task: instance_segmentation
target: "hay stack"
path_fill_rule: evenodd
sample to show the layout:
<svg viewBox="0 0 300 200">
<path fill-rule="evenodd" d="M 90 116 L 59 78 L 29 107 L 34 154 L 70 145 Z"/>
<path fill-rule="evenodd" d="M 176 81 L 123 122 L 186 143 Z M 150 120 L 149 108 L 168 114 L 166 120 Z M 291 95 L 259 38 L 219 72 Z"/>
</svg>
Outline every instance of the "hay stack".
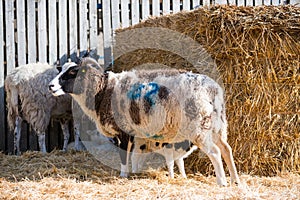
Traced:
<svg viewBox="0 0 300 200">
<path fill-rule="evenodd" d="M 273 175 L 286 170 L 300 173 L 300 167 L 300 53 L 300 8 L 292 6 L 269 6 L 251 7 L 218 6 L 210 8 L 203 8 L 190 12 L 182 12 L 178 14 L 149 19 L 133 27 L 118 30 L 118 34 L 126 31 L 143 27 L 164 27 L 182 33 L 192 38 L 203 46 L 215 61 L 226 91 L 229 142 L 233 149 L 235 159 L 239 172 L 260 175 Z M 158 63 L 176 68 L 193 69 L 190 63 L 183 58 L 171 52 L 157 49 L 139 49 L 121 56 L 115 60 L 113 70 L 118 71 L 135 67 L 144 63 Z M 207 158 L 199 158 L 194 154 L 186 161 L 188 168 L 205 173 L 211 173 L 213 167 Z"/>
</svg>

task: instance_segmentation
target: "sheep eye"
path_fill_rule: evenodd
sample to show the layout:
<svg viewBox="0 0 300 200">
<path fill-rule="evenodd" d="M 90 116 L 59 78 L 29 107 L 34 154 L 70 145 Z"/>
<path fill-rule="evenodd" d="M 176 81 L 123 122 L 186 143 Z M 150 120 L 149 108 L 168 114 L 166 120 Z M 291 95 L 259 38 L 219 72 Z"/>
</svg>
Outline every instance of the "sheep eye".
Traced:
<svg viewBox="0 0 300 200">
<path fill-rule="evenodd" d="M 74 69 L 69 71 L 69 75 L 73 76 L 77 74 L 77 70 Z"/>
</svg>

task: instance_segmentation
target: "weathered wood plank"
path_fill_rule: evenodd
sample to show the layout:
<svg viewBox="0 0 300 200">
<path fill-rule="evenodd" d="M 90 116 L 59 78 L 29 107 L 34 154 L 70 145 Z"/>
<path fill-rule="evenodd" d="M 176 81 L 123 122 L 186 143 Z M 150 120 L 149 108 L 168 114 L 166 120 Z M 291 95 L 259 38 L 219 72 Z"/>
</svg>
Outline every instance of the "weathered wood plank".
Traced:
<svg viewBox="0 0 300 200">
<path fill-rule="evenodd" d="M 17 0 L 17 45 L 18 61 L 18 65 L 22 65 L 26 64 L 26 46 L 25 21 L 25 4 L 24 0 Z"/>
<path fill-rule="evenodd" d="M 4 89 L 4 77 L 5 79 L 4 68 L 4 36 L 3 29 L 4 25 L 3 20 L 3 6 L 1 2 L 0 5 L 0 139 L 0 151 L 5 151 L 6 149 L 6 139 L 7 141 L 6 133 L 5 108 Z"/>
<path fill-rule="evenodd" d="M 139 0 L 132 0 L 131 3 L 131 11 L 132 25 L 134 25 L 138 23 L 139 23 L 139 17 L 140 13 L 139 6 Z M 144 14 L 143 11 L 142 14 Z"/>
<path fill-rule="evenodd" d="M 227 4 L 227 0 L 215 0 L 215 4 L 222 5 L 226 5 Z"/>
<path fill-rule="evenodd" d="M 253 2 L 254 4 L 253 0 L 246 0 L 246 6 L 253 6 Z"/>
<path fill-rule="evenodd" d="M 124 28 L 129 26 L 130 25 L 129 20 L 129 0 L 121 0 L 121 27 Z"/>
<path fill-rule="evenodd" d="M 74 61 L 78 55 L 77 56 L 78 44 L 78 34 L 77 17 L 77 12 L 73 12 L 78 10 L 77 5 L 77 1 L 69 1 L 69 39 L 69 53 L 72 60 Z"/>
<path fill-rule="evenodd" d="M 190 10 L 190 0 L 183 0 L 183 10 Z"/>
<path fill-rule="evenodd" d="M 112 50 L 111 52 L 112 44 L 112 37 L 111 20 L 111 16 L 110 1 L 102 1 L 102 5 L 103 21 L 103 38 L 104 54 L 104 58 L 105 66 L 107 67 L 112 61 L 112 54 L 111 56 Z M 114 3 L 116 3 L 115 1 Z"/>
<path fill-rule="evenodd" d="M 280 5 L 280 0 L 272 0 L 272 5 Z"/>
<path fill-rule="evenodd" d="M 193 2 L 192 7 L 194 10 L 195 8 L 200 6 L 200 0 L 193 0 L 192 4 Z"/>
<path fill-rule="evenodd" d="M 47 34 L 46 15 L 46 0 L 39 0 L 38 3 L 38 58 L 39 62 L 46 63 L 47 61 Z"/>
<path fill-rule="evenodd" d="M 15 47 L 14 28 L 14 2 L 12 1 L 5 1 L 5 19 L 6 25 L 5 23 L 6 31 L 6 45 L 7 69 L 7 73 L 10 73 L 15 67 Z"/>
<path fill-rule="evenodd" d="M 59 34 L 58 32 L 59 39 L 58 37 L 59 45 L 59 55 L 60 65 L 62 65 L 66 62 L 67 62 L 68 55 L 66 54 L 68 53 L 67 46 L 67 7 L 67 1 L 65 0 L 59 0 L 59 11 L 58 15 L 59 19 Z"/>
<path fill-rule="evenodd" d="M 149 0 L 142 0 L 142 19 L 147 19 L 150 15 L 150 5 Z"/>
<path fill-rule="evenodd" d="M 27 29 L 27 41 L 31 41 L 27 44 L 28 46 L 28 63 L 35 63 L 37 60 L 37 56 L 36 31 L 36 21 L 35 4 L 35 0 L 27 0 L 27 27 L 31 27 Z"/>
<path fill-rule="evenodd" d="M 56 0 L 49 0 L 48 3 L 48 18 L 49 36 L 49 64 L 53 65 L 54 63 L 55 65 L 58 58 L 57 57 L 57 19 L 57 15 Z M 72 2 L 74 1 L 69 1 Z"/>
<path fill-rule="evenodd" d="M 119 7 L 120 5 L 119 0 L 112 0 L 111 3 L 111 15 L 112 25 L 112 29 L 113 31 L 120 27 L 120 11 Z M 104 12 L 104 7 L 103 10 L 103 15 L 106 17 L 110 17 L 105 13 Z M 105 23 L 104 21 L 103 24 Z"/>
<path fill-rule="evenodd" d="M 264 0 L 254 0 L 255 7 L 256 6 L 262 5 L 263 1 Z"/>
<path fill-rule="evenodd" d="M 98 41 L 97 34 L 97 25 L 98 27 L 97 19 L 98 21 L 97 14 L 97 0 L 90 0 L 89 5 L 89 31 L 90 35 L 89 42 L 90 40 L 89 47 L 93 58 L 94 57 L 96 60 L 97 50 L 97 45 Z"/>
<path fill-rule="evenodd" d="M 236 1 L 234 0 L 228 0 L 228 4 L 231 5 L 236 5 Z"/>
<path fill-rule="evenodd" d="M 210 4 L 210 0 L 203 0 L 203 6 L 209 6 Z"/>
<path fill-rule="evenodd" d="M 87 11 L 87 0 L 80 0 L 79 3 L 79 38 L 80 56 L 85 54 L 88 48 L 88 38 L 87 36 L 88 32 L 88 28 Z"/>
<path fill-rule="evenodd" d="M 293 4 L 298 4 L 299 7 L 300 1 L 300 0 L 290 0 L 290 4 L 295 5 Z"/>
<path fill-rule="evenodd" d="M 176 13 L 180 11 L 180 0 L 174 0 L 172 1 L 173 9 L 173 13 Z"/>
<path fill-rule="evenodd" d="M 271 0 L 264 0 L 264 5 L 271 5 Z"/>
<path fill-rule="evenodd" d="M 159 16 L 160 14 L 160 1 L 158 0 L 152 0 L 152 15 L 155 16 Z"/>
<path fill-rule="evenodd" d="M 169 14 L 170 12 L 170 0 L 163 0 L 163 4 L 162 8 L 163 12 L 163 15 Z"/>
<path fill-rule="evenodd" d="M 245 1 L 243 0 L 237 0 L 237 5 L 240 6 L 245 6 Z"/>
</svg>

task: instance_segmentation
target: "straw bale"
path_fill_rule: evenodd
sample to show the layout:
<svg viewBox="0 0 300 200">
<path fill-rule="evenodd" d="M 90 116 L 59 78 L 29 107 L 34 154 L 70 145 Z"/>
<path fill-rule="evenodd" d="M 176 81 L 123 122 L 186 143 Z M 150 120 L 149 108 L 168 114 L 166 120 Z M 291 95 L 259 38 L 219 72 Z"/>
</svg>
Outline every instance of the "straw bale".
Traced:
<svg viewBox="0 0 300 200">
<path fill-rule="evenodd" d="M 273 175 L 286 170 L 300 173 L 300 55 L 300 8 L 292 6 L 262 6 L 252 7 L 217 6 L 209 8 L 202 8 L 189 12 L 181 12 L 177 14 L 151 18 L 132 27 L 117 30 L 116 35 L 132 30 L 148 27 L 157 27 L 166 28 L 184 34 L 200 44 L 211 56 L 215 61 L 220 78 L 223 82 L 226 94 L 229 142 L 233 149 L 235 159 L 239 172 L 260 175 Z M 174 68 L 190 70 L 195 70 L 194 66 L 184 58 L 175 53 L 180 46 L 172 47 L 175 51 L 167 51 L 163 49 L 154 49 L 148 48 L 138 49 L 128 52 L 114 60 L 113 71 L 128 70 L 147 63 L 155 63 Z M 195 172 L 199 171 L 206 174 L 212 173 L 212 166 L 208 159 L 200 157 L 195 153 L 186 160 L 186 166 Z M 146 32 L 146 36 L 141 35 L 141 37 L 153 37 Z M 122 41 L 116 40 L 116 45 Z M 167 35 L 161 35 L 167 39 Z"/>
</svg>

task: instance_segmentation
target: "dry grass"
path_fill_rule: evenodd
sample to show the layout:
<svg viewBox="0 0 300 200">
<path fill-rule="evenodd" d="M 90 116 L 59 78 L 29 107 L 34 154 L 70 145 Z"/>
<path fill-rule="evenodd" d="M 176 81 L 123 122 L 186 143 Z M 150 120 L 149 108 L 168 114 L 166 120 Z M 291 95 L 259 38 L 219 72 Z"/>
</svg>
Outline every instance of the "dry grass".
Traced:
<svg viewBox="0 0 300 200">
<path fill-rule="evenodd" d="M 0 154 L 1 165 L 0 166 L 0 199 L 297 199 L 300 195 L 300 176 L 292 173 L 288 173 L 273 177 L 258 177 L 247 175 L 240 175 L 242 183 L 240 187 L 226 187 L 222 188 L 216 185 L 215 177 L 211 176 L 204 176 L 200 174 L 188 174 L 188 179 L 184 179 L 177 177 L 173 180 L 168 179 L 166 169 L 153 171 L 138 176 L 134 176 L 129 179 L 118 178 L 118 172 L 103 165 L 91 155 L 85 152 L 76 152 L 62 153 L 55 151 L 45 155 L 35 152 L 27 152 L 19 157 Z"/>
<path fill-rule="evenodd" d="M 226 94 L 229 142 L 232 147 L 238 170 L 248 174 L 263 175 L 275 175 L 284 171 L 300 172 L 300 33 L 300 7 L 288 6 L 265 6 L 251 7 L 218 6 L 209 8 L 203 8 L 190 12 L 186 12 L 149 19 L 133 27 L 118 30 L 119 35 L 125 32 L 147 27 L 155 27 L 166 28 L 184 34 L 200 44 L 211 56 L 215 60 L 220 77 L 224 84 Z M 195 70 L 192 64 L 180 55 L 176 54 L 176 50 L 181 48 L 181 40 L 177 46 L 173 45 L 172 41 L 168 41 L 168 35 L 154 35 L 150 42 L 155 43 L 155 39 L 165 37 L 157 42 L 156 46 L 161 47 L 161 41 L 166 41 L 172 51 L 167 51 L 149 48 L 136 50 L 123 55 L 116 59 L 113 70 L 118 71 L 135 67 L 147 63 L 157 63 L 179 69 Z M 209 172 L 211 167 L 208 160 L 199 159 L 195 156 L 190 156 L 187 162 L 194 171 Z M 129 35 L 127 40 L 117 37 L 116 44 L 121 46 L 120 50 L 125 51 L 127 42 L 134 36 Z M 145 36 L 141 30 L 137 38 L 147 39 L 152 37 L 150 33 L 145 31 Z M 204 73 L 207 69 L 201 69 Z M 134 46 L 133 42 L 129 47 Z M 137 46 L 142 41 L 138 41 Z"/>
</svg>

